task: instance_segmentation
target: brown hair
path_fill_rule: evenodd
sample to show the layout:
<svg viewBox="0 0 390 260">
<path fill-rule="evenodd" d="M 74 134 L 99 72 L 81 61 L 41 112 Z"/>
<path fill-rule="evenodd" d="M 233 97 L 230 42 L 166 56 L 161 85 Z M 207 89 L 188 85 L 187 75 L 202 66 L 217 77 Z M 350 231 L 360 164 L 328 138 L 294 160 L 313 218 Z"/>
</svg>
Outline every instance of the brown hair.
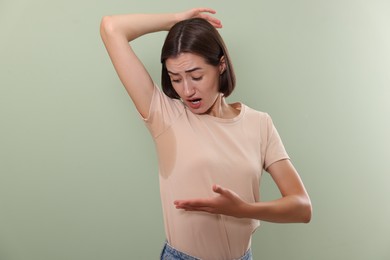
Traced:
<svg viewBox="0 0 390 260">
<path fill-rule="evenodd" d="M 222 38 L 216 29 L 207 20 L 200 18 L 193 18 L 182 21 L 174 25 L 170 30 L 166 38 L 161 52 L 162 74 L 161 82 L 163 91 L 169 97 L 178 99 L 180 98 L 173 87 L 165 63 L 168 58 L 175 57 L 181 53 L 191 53 L 196 54 L 204 58 L 207 63 L 214 66 L 218 66 L 221 62 L 221 58 L 224 57 L 226 69 L 220 76 L 220 83 L 219 92 L 223 93 L 225 97 L 229 96 L 235 88 L 235 75 L 227 49 Z"/>
</svg>

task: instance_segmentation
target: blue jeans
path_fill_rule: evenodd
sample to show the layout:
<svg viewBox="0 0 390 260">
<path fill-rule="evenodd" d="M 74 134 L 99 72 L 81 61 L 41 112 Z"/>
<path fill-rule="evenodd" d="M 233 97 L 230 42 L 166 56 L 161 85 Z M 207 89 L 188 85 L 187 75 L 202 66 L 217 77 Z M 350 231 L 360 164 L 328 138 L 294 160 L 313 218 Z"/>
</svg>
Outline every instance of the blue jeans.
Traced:
<svg viewBox="0 0 390 260">
<path fill-rule="evenodd" d="M 160 260 L 201 260 L 201 259 L 191 256 L 180 251 L 179 251 L 171 246 L 166 242 L 162 251 L 161 255 Z M 250 248 L 244 255 L 238 259 L 234 259 L 237 260 L 253 260 L 252 255 Z"/>
</svg>

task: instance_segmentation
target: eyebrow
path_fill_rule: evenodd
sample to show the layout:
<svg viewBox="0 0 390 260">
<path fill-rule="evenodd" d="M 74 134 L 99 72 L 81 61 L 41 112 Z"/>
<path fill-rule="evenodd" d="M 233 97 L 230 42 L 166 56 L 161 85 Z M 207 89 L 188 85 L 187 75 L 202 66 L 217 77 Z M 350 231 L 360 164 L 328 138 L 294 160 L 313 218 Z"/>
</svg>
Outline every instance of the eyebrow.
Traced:
<svg viewBox="0 0 390 260">
<path fill-rule="evenodd" d="M 201 70 L 201 68 L 200 67 L 196 67 L 185 71 L 185 73 L 189 73 L 193 72 L 197 70 Z M 179 75 L 179 73 L 175 73 L 168 70 L 167 71 L 168 73 L 174 75 Z"/>
</svg>

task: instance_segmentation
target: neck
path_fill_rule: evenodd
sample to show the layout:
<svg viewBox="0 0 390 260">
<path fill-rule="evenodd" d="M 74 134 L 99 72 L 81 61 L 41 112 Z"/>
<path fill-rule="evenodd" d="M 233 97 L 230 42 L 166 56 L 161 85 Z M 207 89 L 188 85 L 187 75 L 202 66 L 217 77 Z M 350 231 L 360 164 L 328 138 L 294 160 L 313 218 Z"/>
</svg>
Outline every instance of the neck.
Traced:
<svg viewBox="0 0 390 260">
<path fill-rule="evenodd" d="M 239 111 L 235 109 L 226 102 L 225 98 L 222 93 L 216 98 L 216 99 L 213 105 L 212 106 L 206 113 L 207 114 L 215 117 L 228 119 L 233 118 L 239 114 Z"/>
</svg>

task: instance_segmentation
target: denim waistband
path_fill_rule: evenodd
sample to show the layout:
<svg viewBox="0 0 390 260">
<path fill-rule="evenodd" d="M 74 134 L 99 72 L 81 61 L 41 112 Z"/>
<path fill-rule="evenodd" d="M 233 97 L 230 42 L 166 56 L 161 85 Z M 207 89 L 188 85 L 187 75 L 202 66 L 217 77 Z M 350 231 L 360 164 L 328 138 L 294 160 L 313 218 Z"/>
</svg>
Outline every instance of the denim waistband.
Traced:
<svg viewBox="0 0 390 260">
<path fill-rule="evenodd" d="M 166 242 L 161 253 L 160 260 L 202 260 L 200 259 L 195 257 L 187 254 L 178 250 L 174 248 Z M 243 256 L 237 259 L 231 259 L 234 260 L 252 260 L 252 253 L 250 249 L 243 255 Z"/>
</svg>

